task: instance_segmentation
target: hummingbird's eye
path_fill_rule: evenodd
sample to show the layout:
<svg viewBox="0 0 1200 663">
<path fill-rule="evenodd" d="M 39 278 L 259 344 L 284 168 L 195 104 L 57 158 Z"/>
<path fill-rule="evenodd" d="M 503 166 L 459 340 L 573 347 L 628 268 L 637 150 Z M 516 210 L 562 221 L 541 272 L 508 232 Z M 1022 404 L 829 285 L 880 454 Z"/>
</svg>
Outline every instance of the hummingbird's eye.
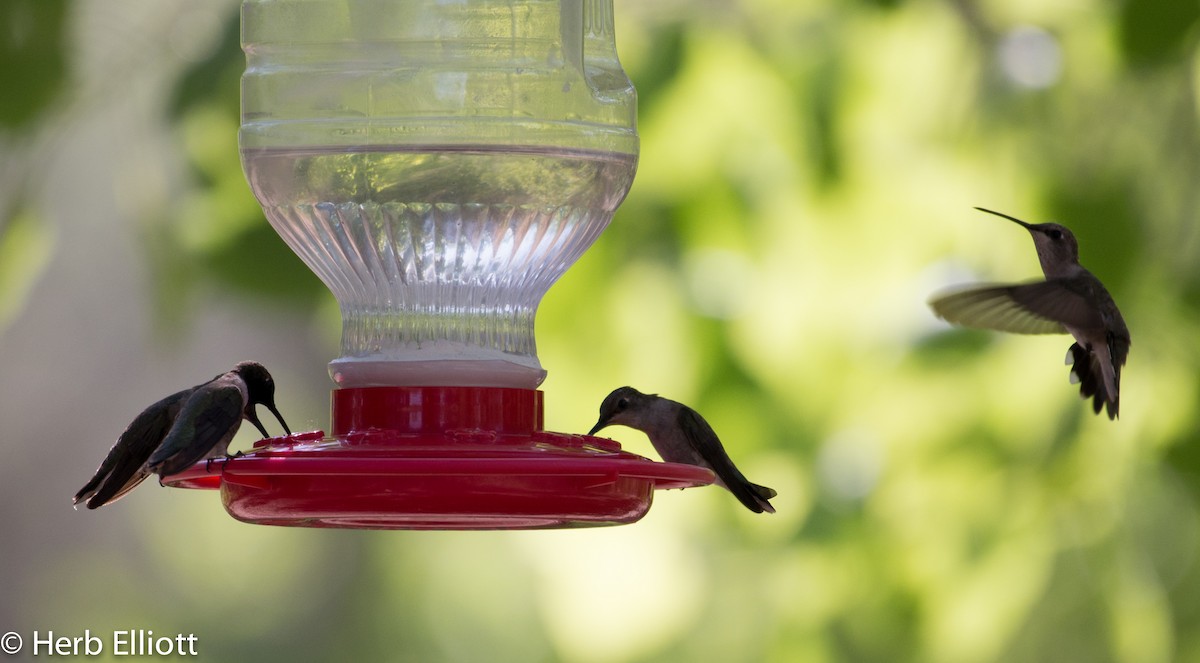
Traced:
<svg viewBox="0 0 1200 663">
<path fill-rule="evenodd" d="M 1053 229 L 1047 232 L 1047 234 L 1052 240 L 1059 240 L 1063 237 L 1062 232 L 1056 229 Z"/>
<path fill-rule="evenodd" d="M 629 403 L 627 398 L 622 398 L 617 401 L 616 405 L 617 411 L 621 411 L 627 408 Z"/>
</svg>

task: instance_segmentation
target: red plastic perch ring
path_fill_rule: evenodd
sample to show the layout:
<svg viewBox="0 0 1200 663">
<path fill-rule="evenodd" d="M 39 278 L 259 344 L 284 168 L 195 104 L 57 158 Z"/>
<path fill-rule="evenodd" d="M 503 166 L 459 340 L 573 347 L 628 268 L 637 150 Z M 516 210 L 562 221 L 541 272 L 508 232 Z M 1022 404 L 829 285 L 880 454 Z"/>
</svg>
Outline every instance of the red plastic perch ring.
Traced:
<svg viewBox="0 0 1200 663">
<path fill-rule="evenodd" d="M 710 470 L 689 465 L 657 462 L 621 450 L 619 443 L 603 438 L 542 431 L 543 393 L 535 390 L 467 387 L 378 387 L 335 390 L 332 394 L 332 436 L 317 431 L 258 441 L 253 451 L 241 457 L 201 462 L 163 482 L 174 487 L 220 489 L 225 507 L 236 519 L 251 523 L 295 526 L 379 529 L 504 529 L 594 526 L 632 523 L 649 511 L 654 490 L 708 485 L 715 479 Z"/>
</svg>

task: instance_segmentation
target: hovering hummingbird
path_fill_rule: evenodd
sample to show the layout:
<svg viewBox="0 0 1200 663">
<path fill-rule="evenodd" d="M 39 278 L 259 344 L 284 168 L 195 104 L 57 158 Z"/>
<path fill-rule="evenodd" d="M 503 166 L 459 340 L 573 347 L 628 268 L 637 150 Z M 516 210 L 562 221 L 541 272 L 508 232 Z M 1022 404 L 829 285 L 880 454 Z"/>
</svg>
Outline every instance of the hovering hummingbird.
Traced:
<svg viewBox="0 0 1200 663">
<path fill-rule="evenodd" d="M 1046 280 L 1012 285 L 978 285 L 936 296 L 929 303 L 938 316 L 952 323 L 972 327 L 1027 334 L 1070 333 L 1075 339 L 1068 352 L 1065 364 L 1072 365 L 1071 382 L 1079 385 L 1083 398 L 1093 397 L 1093 409 L 1098 415 L 1105 406 L 1110 420 L 1119 417 L 1120 371 L 1126 361 L 1131 343 L 1129 331 L 1114 301 L 1099 279 L 1079 264 L 1077 240 L 1066 227 L 1054 223 L 1030 224 L 1008 215 L 977 207 L 981 211 L 1010 220 L 1026 228 L 1032 236 Z"/>
<path fill-rule="evenodd" d="M 775 490 L 749 482 L 730 459 L 713 429 L 696 411 L 680 403 L 651 394 L 644 394 L 631 387 L 622 387 L 609 394 L 601 404 L 599 420 L 587 435 L 592 435 L 610 425 L 624 425 L 641 431 L 647 435 L 655 449 L 664 461 L 706 467 L 716 473 L 716 483 L 728 489 L 742 504 L 755 513 L 776 511 L 768 500 L 778 495 Z"/>
<path fill-rule="evenodd" d="M 274 404 L 274 382 L 267 370 L 259 363 L 247 361 L 207 382 L 171 395 L 151 405 L 138 415 L 120 436 L 92 478 L 73 498 L 74 505 L 86 500 L 86 508 L 93 509 L 121 498 L 151 474 L 156 473 L 163 477 L 178 473 L 200 460 L 226 456 L 229 444 L 239 428 L 243 417 L 248 420 L 266 437 L 270 436 L 256 415 L 255 406 L 262 403 L 274 414 L 289 436 L 291 432 Z"/>
</svg>

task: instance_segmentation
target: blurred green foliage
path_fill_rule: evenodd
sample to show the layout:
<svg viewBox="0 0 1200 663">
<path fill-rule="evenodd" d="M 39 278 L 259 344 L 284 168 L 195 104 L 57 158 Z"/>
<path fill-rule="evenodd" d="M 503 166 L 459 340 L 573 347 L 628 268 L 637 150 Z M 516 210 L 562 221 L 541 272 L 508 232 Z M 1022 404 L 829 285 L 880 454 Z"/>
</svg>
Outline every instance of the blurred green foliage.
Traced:
<svg viewBox="0 0 1200 663">
<path fill-rule="evenodd" d="M 4 91 L 0 107 L 0 131 L 8 132 L 26 128 L 37 120 L 53 103 L 62 92 L 68 80 L 67 61 L 67 36 L 66 27 L 69 4 L 67 0 L 7 0 L 0 8 L 0 90 Z"/>
<path fill-rule="evenodd" d="M 240 121 L 238 87 L 245 60 L 240 47 L 240 26 L 238 13 L 228 11 L 220 37 L 208 54 L 181 72 L 167 101 L 166 116 L 178 127 L 193 178 L 193 189 L 166 212 L 172 221 L 163 229 L 150 229 L 151 257 L 160 277 L 155 281 L 167 285 L 158 291 L 159 307 L 177 330 L 187 317 L 187 299 L 178 296 L 197 277 L 218 283 L 221 287 L 265 303 L 311 308 L 326 291 L 320 282 L 280 240 L 271 228 L 244 180 L 237 145 L 237 129 Z"/>
<path fill-rule="evenodd" d="M 239 539 L 258 560 L 288 560 L 265 573 L 248 627 L 229 629 L 213 597 L 189 585 L 185 552 L 145 531 L 140 541 L 175 601 L 149 607 L 126 595 L 115 619 L 146 613 L 202 615 L 217 655 L 232 659 L 680 661 L 1200 661 L 1200 348 L 1200 164 L 1197 3 L 1160 0 L 1061 3 L 743 0 L 725 3 L 617 3 L 618 51 L 639 92 L 642 150 L 637 182 L 609 230 L 548 295 L 537 320 L 540 357 L 548 370 L 548 429 L 582 430 L 607 390 L 625 383 L 687 402 L 705 414 L 751 479 L 779 489 L 779 515 L 753 519 L 717 489 L 662 495 L 645 523 L 613 531 L 503 534 L 395 534 L 254 530 Z M 184 292 L 200 283 L 261 302 L 306 309 L 328 300 L 324 288 L 270 231 L 243 180 L 237 156 L 237 77 L 243 65 L 233 12 L 211 56 L 180 72 L 164 111 L 192 174 L 188 191 L 143 231 L 164 317 L 187 320 Z M 1134 336 L 1119 423 L 1090 416 L 1059 363 L 1067 338 L 1020 338 L 946 328 L 932 319 L 923 301 L 935 288 L 966 280 L 1018 280 L 1038 276 L 1032 243 L 1016 229 L 971 211 L 985 205 L 1034 221 L 1058 220 L 1076 230 L 1084 264 L 1108 283 Z M 62 1 L 8 1 L 0 36 L 31 20 L 53 39 L 0 41 L 47 74 L 36 82 L 12 73 L 16 55 L 0 58 L 0 79 L 28 90 L 21 105 L 1 104 L 0 123 L 7 131 L 29 126 L 63 85 Z M 1003 54 L 1018 26 L 1038 26 L 1055 49 L 1061 69 L 1046 86 L 1022 84 Z M 0 238 L 0 254 L 30 234 L 26 215 Z M 623 444 L 650 454 L 643 437 L 620 433 Z M 116 562 L 104 572 L 134 573 Z"/>
<path fill-rule="evenodd" d="M 0 92 L 0 329 L 4 328 L 22 308 L 47 259 L 53 236 L 40 217 L 31 189 L 36 186 L 38 171 L 29 169 L 30 146 L 41 122 L 56 111 L 68 81 L 66 22 L 69 8 L 67 0 L 13 0 L 0 5 Z"/>
</svg>

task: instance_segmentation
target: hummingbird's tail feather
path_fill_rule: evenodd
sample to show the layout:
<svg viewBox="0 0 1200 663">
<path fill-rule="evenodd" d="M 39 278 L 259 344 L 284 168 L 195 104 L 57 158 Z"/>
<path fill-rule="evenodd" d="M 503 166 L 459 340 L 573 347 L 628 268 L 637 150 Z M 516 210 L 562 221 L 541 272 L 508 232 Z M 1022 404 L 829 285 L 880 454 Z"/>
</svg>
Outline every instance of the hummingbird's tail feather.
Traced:
<svg viewBox="0 0 1200 663">
<path fill-rule="evenodd" d="M 71 503 L 76 506 L 81 502 L 88 500 L 96 491 L 104 477 L 108 475 L 109 469 L 102 465 L 95 474 L 74 496 Z"/>
<path fill-rule="evenodd" d="M 749 487 L 756 497 L 758 503 L 764 511 L 775 514 L 775 510 L 768 500 L 776 497 L 778 493 L 774 489 L 753 483 L 749 483 Z"/>
<path fill-rule="evenodd" d="M 138 467 L 130 467 L 125 461 L 106 468 L 102 465 L 101 470 L 73 497 L 73 504 L 77 507 L 79 503 L 86 501 L 87 509 L 94 509 L 116 501 L 140 484 L 148 475 Z"/>
<path fill-rule="evenodd" d="M 719 485 L 724 485 L 744 506 L 756 513 L 775 513 L 775 509 L 768 500 L 775 497 L 777 493 L 773 489 L 750 482 L 742 477 L 739 481 L 733 482 L 732 485 L 718 480 Z"/>
<path fill-rule="evenodd" d="M 1119 365 L 1108 364 L 1114 368 L 1112 383 L 1114 386 L 1110 392 L 1102 360 L 1099 355 L 1084 348 L 1077 343 L 1073 343 L 1067 355 L 1067 363 L 1072 365 L 1070 382 L 1079 384 L 1081 397 L 1093 399 L 1092 408 L 1097 415 L 1104 409 L 1111 421 L 1117 419 L 1119 415 Z"/>
<path fill-rule="evenodd" d="M 774 498 L 779 494 L 774 489 L 764 486 L 752 483 L 749 483 L 750 487 L 757 495 L 763 499 L 770 499 Z"/>
<path fill-rule="evenodd" d="M 142 472 L 137 472 L 125 482 L 109 481 L 98 491 L 87 500 L 87 509 L 94 509 L 115 502 L 123 497 L 139 485 L 149 475 Z"/>
<path fill-rule="evenodd" d="M 1112 387 L 1111 392 L 1111 398 L 1108 405 L 1108 415 L 1111 421 L 1119 417 L 1120 386 L 1121 370 L 1127 358 L 1131 343 L 1127 333 L 1123 336 L 1110 331 L 1106 335 L 1106 343 L 1108 351 L 1108 360 L 1104 365 L 1108 370 Z"/>
<path fill-rule="evenodd" d="M 94 509 L 117 500 L 138 485 L 147 475 L 140 471 L 140 460 L 133 460 L 119 452 L 118 447 L 114 446 L 94 475 L 73 497 L 73 505 L 77 507 L 82 502 L 86 502 L 87 509 Z"/>
<path fill-rule="evenodd" d="M 773 489 L 750 482 L 738 472 L 735 477 L 728 481 L 724 480 L 719 472 L 714 484 L 724 487 L 744 506 L 755 513 L 775 513 L 775 509 L 768 500 L 775 497 L 777 493 Z"/>
<path fill-rule="evenodd" d="M 123 455 L 112 464 L 111 469 L 97 489 L 88 497 L 87 504 L 88 509 L 94 509 L 118 500 L 139 485 L 149 475 L 142 466 L 142 460 L 128 455 Z"/>
</svg>

